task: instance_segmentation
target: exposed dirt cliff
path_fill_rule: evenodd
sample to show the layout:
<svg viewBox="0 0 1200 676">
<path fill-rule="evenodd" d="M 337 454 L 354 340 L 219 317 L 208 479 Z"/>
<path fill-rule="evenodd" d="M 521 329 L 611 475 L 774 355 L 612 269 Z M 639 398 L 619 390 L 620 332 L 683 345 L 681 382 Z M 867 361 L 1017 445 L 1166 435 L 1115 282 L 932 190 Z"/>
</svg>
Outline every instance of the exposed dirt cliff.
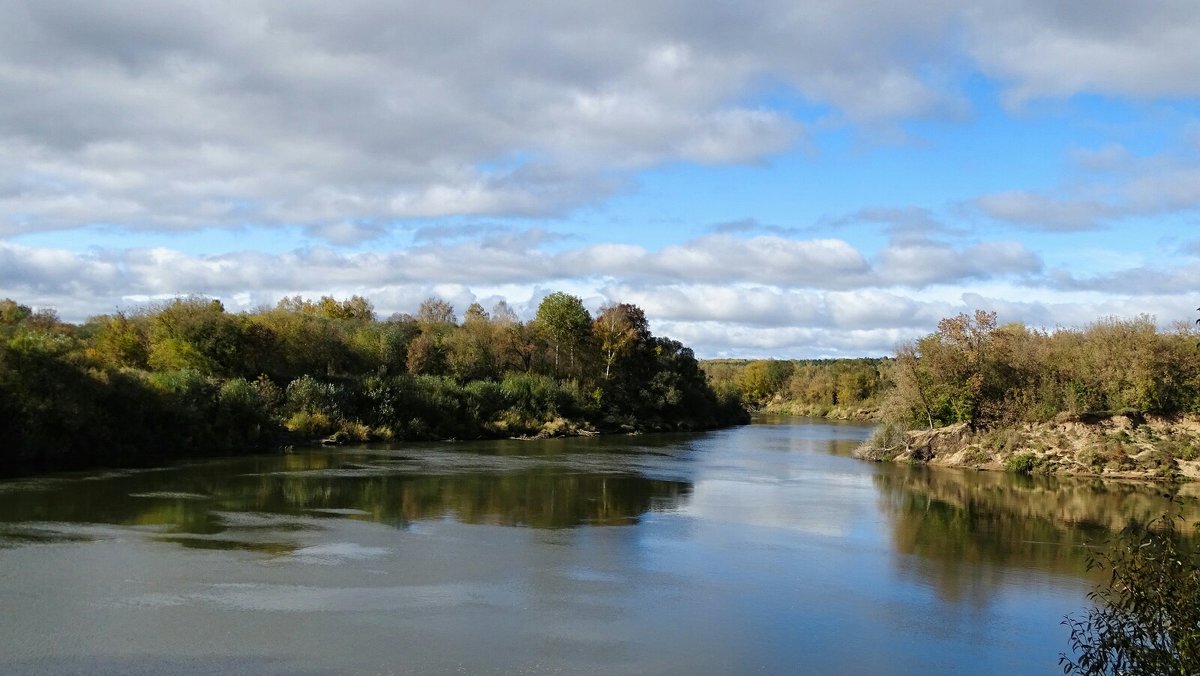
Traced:
<svg viewBox="0 0 1200 676">
<path fill-rule="evenodd" d="M 1049 423 L 1026 423 L 1014 426 L 975 430 L 961 424 L 930 430 L 903 431 L 886 426 L 855 452 L 859 457 L 881 461 L 920 462 L 936 465 L 979 469 L 1156 481 L 1187 481 L 1200 478 L 1200 416 L 1193 415 L 1169 418 L 1146 415 L 1113 415 L 1109 416 L 1064 417 Z"/>
</svg>

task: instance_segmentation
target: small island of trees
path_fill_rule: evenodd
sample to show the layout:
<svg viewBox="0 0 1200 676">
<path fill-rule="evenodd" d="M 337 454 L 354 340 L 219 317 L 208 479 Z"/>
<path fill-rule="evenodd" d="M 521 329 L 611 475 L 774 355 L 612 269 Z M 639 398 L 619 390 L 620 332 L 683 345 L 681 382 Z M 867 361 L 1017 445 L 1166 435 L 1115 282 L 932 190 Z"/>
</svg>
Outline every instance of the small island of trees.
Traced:
<svg viewBox="0 0 1200 676">
<path fill-rule="evenodd" d="M 543 436 L 623 431 L 699 430 L 748 421 L 736 393 L 715 394 L 690 349 L 672 339 L 651 335 L 643 310 L 631 304 L 608 304 L 593 318 L 577 297 L 559 291 L 544 298 L 533 321 L 522 321 L 503 300 L 489 311 L 475 302 L 460 320 L 451 304 L 434 297 L 423 302 L 414 314 L 397 314 L 380 321 L 367 298 L 283 298 L 275 307 L 240 313 L 229 313 L 218 299 L 185 297 L 132 311 L 92 317 L 82 324 L 63 323 L 53 310 L 36 310 L 7 298 L 0 304 L 0 473 L 15 474 L 66 468 L 137 465 L 175 457 L 254 452 L 315 440 L 341 442 Z"/>
</svg>

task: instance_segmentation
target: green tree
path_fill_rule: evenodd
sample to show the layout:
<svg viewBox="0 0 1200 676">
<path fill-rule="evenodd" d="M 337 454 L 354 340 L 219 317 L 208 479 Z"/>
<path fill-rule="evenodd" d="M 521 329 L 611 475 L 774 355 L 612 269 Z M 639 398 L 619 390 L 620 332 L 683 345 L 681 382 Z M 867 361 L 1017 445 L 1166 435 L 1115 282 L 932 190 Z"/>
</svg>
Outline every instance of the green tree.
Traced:
<svg viewBox="0 0 1200 676">
<path fill-rule="evenodd" d="M 21 304 L 10 298 L 4 298 L 0 303 L 0 329 L 8 327 L 15 327 L 20 325 L 33 314 L 32 309 L 28 306 Z"/>
<path fill-rule="evenodd" d="M 560 372 L 560 353 L 564 348 L 568 351 L 572 369 L 574 368 L 576 351 L 584 345 L 592 330 L 592 320 L 588 312 L 578 297 L 561 292 L 555 292 L 546 296 L 539 305 L 536 315 L 536 323 L 549 339 L 554 350 L 554 373 L 557 378 Z"/>
<path fill-rule="evenodd" d="M 370 301 L 358 295 L 354 295 L 344 301 L 340 301 L 328 296 L 323 296 L 318 302 L 320 314 L 331 319 L 362 322 L 371 322 L 375 320 L 374 308 Z"/>
<path fill-rule="evenodd" d="M 780 391 L 792 372 L 792 364 L 786 361 L 774 360 L 757 360 L 748 364 L 742 372 L 738 380 L 739 387 L 744 396 L 751 401 L 761 402 L 765 401 Z"/>
<path fill-rule="evenodd" d="M 598 342 L 605 365 L 604 377 L 606 381 L 610 379 L 614 363 L 622 356 L 639 344 L 649 340 L 650 334 L 644 312 L 635 305 L 621 303 L 603 307 L 593 323 L 593 332 Z"/>
<path fill-rule="evenodd" d="M 131 319 L 122 311 L 113 315 L 94 318 L 88 322 L 98 326 L 93 339 L 94 350 L 98 359 L 103 363 L 113 366 L 125 366 L 137 368 L 146 368 L 149 356 L 149 342 L 148 331 L 144 317 Z"/>
<path fill-rule="evenodd" d="M 463 324 L 449 336 L 446 342 L 447 348 L 447 358 L 450 371 L 458 381 L 464 383 L 474 380 L 496 380 L 498 375 L 495 355 L 497 327 L 490 321 L 487 313 L 479 304 L 473 303 L 466 312 Z"/>
<path fill-rule="evenodd" d="M 236 368 L 239 357 L 240 338 L 236 320 L 226 314 L 220 300 L 195 296 L 175 299 L 150 316 L 149 364 L 157 370 L 191 369 L 207 375 L 232 373 Z"/>
<path fill-rule="evenodd" d="M 1089 566 L 1110 570 L 1109 583 L 1088 595 L 1095 605 L 1083 618 L 1067 617 L 1064 622 L 1071 630 L 1071 655 L 1060 655 L 1060 664 L 1066 673 L 1091 674 L 1200 674 L 1200 553 L 1194 543 L 1183 539 L 1176 526 L 1177 517 L 1165 516 L 1157 522 L 1157 528 L 1135 525 L 1122 532 L 1108 552 L 1090 556 Z"/>
</svg>

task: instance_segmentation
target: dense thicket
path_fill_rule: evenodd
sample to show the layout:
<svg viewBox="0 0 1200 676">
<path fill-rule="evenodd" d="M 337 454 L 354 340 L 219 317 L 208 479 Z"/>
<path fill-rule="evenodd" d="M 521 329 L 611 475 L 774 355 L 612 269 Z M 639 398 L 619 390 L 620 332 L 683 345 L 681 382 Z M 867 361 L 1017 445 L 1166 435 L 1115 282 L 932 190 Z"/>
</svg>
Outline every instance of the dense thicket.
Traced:
<svg viewBox="0 0 1200 676">
<path fill-rule="evenodd" d="M 574 429 L 625 430 L 699 429 L 742 421 L 745 415 L 736 397 L 717 397 L 690 350 L 674 340 L 650 335 L 642 310 L 627 304 L 607 306 L 593 319 L 577 298 L 558 292 L 547 297 L 533 322 L 521 322 L 503 301 L 490 312 L 473 303 L 461 322 L 447 302 L 430 298 L 416 312 L 378 320 L 370 302 L 358 296 L 346 300 L 285 298 L 275 307 L 248 313 L 228 313 L 219 301 L 200 297 L 181 298 L 139 311 L 94 317 L 80 326 L 61 322 L 52 311 L 34 312 L 12 300 L 0 301 L 0 470 L 9 473 L 61 467 L 132 464 L 172 456 L 208 453 L 233 453 L 280 445 L 292 438 L 384 439 L 469 438 L 557 433 Z"/>
<path fill-rule="evenodd" d="M 1160 332 L 1147 315 L 1131 320 L 1103 319 L 1083 329 L 1060 329 L 1050 333 L 1016 324 L 997 325 L 995 313 L 977 311 L 973 316 L 961 315 L 940 321 L 937 332 L 899 348 L 891 377 L 895 384 L 886 407 L 889 417 L 906 425 L 930 428 L 964 422 L 974 428 L 1051 420 L 1061 415 L 1076 416 L 1152 413 L 1166 415 L 1200 412 L 1200 355 L 1196 332 L 1184 323 L 1171 332 Z"/>
<path fill-rule="evenodd" d="M 825 360 L 707 360 L 702 365 L 716 389 L 723 392 L 732 392 L 754 406 L 781 412 L 821 416 L 837 412 L 850 416 L 876 407 L 890 386 L 889 373 L 889 360 L 868 358 Z"/>
</svg>

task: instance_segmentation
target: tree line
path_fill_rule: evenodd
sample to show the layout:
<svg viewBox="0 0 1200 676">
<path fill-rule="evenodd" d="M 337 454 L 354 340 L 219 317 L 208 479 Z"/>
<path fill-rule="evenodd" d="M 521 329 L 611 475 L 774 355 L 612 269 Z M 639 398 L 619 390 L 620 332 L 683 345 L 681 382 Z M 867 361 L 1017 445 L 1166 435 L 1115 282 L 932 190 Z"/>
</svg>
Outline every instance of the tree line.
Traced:
<svg viewBox="0 0 1200 676">
<path fill-rule="evenodd" d="M 1155 414 L 1167 416 L 1200 412 L 1200 356 L 1196 332 L 1185 322 L 1163 333 L 1148 315 L 1132 319 L 1105 318 L 1081 329 L 1038 330 L 1016 323 L 998 325 L 995 312 L 978 311 L 941 320 L 936 332 L 898 348 L 891 376 L 894 385 L 886 405 L 889 418 L 910 427 L 938 427 L 961 422 L 975 429 L 1029 422 L 1047 422 L 1062 416 L 1076 417 Z"/>
<path fill-rule="evenodd" d="M 137 464 L 174 456 L 237 453 L 322 437 L 348 441 L 501 437 L 600 431 L 691 430 L 744 422 L 744 410 L 734 394 L 716 395 L 690 349 L 671 339 L 651 335 L 643 310 L 631 304 L 610 304 L 593 317 L 577 297 L 556 291 L 540 302 L 535 319 L 523 322 L 503 300 L 489 311 L 474 302 L 460 319 L 451 304 L 439 298 L 426 299 L 416 311 L 378 319 L 371 302 L 362 297 L 305 299 L 296 295 L 252 312 L 230 313 L 218 299 L 186 296 L 131 311 L 95 316 L 78 325 L 61 321 L 53 310 L 36 310 L 7 298 L 0 305 L 0 473 L 17 473 L 55 468 Z"/>
<path fill-rule="evenodd" d="M 772 359 L 744 360 L 724 359 L 703 361 L 702 365 L 715 388 L 722 392 L 730 392 L 757 409 L 785 414 L 840 417 L 872 416 L 891 386 L 890 360 L 875 358 L 854 358 L 823 360 L 778 360 Z"/>
<path fill-rule="evenodd" d="M 715 389 L 741 397 L 749 405 L 763 410 L 811 415 L 876 416 L 906 428 L 935 428 L 963 422 L 975 429 L 997 428 L 1021 423 L 1048 422 L 1061 417 L 1092 418 L 1119 414 L 1172 416 L 1200 412 L 1200 353 L 1197 330 L 1185 322 L 1163 332 L 1149 315 L 1131 319 L 1103 318 L 1083 328 L 1034 329 L 1019 323 L 999 324 L 995 313 L 979 311 L 942 319 L 933 333 L 898 347 L 894 357 L 821 360 L 706 360 L 702 365 Z"/>
</svg>

